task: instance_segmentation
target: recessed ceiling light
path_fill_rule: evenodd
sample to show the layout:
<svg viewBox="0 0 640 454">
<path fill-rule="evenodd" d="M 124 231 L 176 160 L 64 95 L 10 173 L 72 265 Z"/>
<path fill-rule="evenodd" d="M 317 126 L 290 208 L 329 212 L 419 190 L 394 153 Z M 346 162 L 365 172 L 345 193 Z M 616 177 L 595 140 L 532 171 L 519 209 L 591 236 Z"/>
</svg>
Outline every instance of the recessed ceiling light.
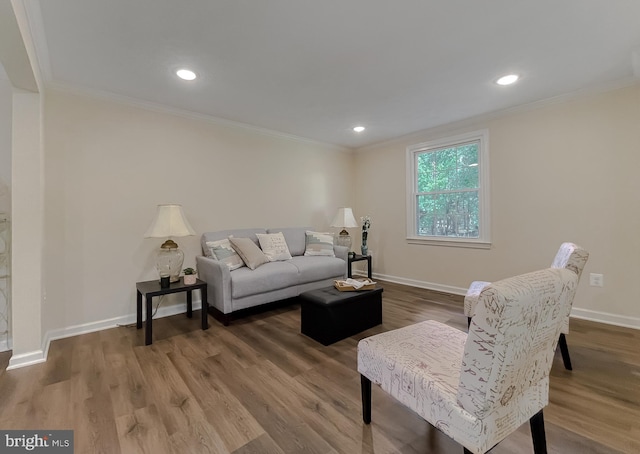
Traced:
<svg viewBox="0 0 640 454">
<path fill-rule="evenodd" d="M 353 128 L 353 131 L 357 132 L 360 133 L 358 132 L 363 132 L 366 128 L 363 126 L 357 126 Z"/>
<path fill-rule="evenodd" d="M 184 80 L 190 81 L 196 79 L 196 75 L 193 71 L 186 69 L 179 69 L 176 73 L 178 77 L 179 77 Z"/>
<path fill-rule="evenodd" d="M 515 83 L 519 78 L 519 76 L 514 74 L 510 74 L 512 75 L 507 75 L 500 78 L 496 81 L 497 84 L 502 85 L 509 85 Z"/>
</svg>

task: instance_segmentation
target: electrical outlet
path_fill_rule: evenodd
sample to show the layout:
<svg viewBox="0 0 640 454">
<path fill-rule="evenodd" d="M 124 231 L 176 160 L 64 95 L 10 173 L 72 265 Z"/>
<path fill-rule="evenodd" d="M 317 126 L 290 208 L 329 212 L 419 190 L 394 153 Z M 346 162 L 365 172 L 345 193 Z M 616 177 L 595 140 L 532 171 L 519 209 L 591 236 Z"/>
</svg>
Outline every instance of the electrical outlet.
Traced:
<svg viewBox="0 0 640 454">
<path fill-rule="evenodd" d="M 590 286 L 601 287 L 603 287 L 604 281 L 603 274 L 590 273 Z"/>
</svg>

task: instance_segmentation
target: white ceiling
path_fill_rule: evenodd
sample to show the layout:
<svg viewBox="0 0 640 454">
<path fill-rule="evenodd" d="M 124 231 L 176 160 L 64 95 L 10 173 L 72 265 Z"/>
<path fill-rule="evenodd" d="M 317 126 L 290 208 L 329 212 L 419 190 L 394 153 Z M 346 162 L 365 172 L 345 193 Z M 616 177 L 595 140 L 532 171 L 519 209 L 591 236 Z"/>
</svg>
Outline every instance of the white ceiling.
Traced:
<svg viewBox="0 0 640 454">
<path fill-rule="evenodd" d="M 576 91 L 640 77 L 637 66 L 634 75 L 633 55 L 640 50 L 640 0 L 185 0 L 35 0 L 26 2 L 46 83 L 105 92 L 347 147 L 359 147 L 439 125 Z M 191 68 L 200 76 L 195 82 L 182 82 L 173 73 L 182 66 Z M 493 83 L 499 76 L 514 72 L 521 75 L 521 81 L 506 88 Z M 351 127 L 361 124 L 368 128 L 361 134 L 353 133 Z"/>
</svg>

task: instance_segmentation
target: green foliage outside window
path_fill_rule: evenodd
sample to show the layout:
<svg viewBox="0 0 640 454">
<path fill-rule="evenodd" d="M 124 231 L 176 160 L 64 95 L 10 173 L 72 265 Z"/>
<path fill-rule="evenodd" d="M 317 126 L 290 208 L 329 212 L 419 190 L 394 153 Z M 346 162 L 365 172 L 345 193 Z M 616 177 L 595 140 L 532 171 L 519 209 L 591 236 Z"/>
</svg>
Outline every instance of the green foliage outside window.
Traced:
<svg viewBox="0 0 640 454">
<path fill-rule="evenodd" d="M 423 152 L 416 155 L 417 182 L 416 180 L 417 232 L 419 236 L 434 236 L 479 238 L 479 163 L 478 159 L 479 141 L 457 145 Z"/>
</svg>

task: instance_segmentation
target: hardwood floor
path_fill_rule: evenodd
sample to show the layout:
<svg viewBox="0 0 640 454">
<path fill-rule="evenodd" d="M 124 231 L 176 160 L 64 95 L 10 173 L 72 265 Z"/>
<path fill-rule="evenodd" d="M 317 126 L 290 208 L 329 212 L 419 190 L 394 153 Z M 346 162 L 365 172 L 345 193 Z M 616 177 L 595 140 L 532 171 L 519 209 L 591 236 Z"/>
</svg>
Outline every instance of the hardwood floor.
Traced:
<svg viewBox="0 0 640 454">
<path fill-rule="evenodd" d="M 226 328 L 210 317 L 210 330 L 201 332 L 196 312 L 192 320 L 180 315 L 154 321 L 154 343 L 144 347 L 144 330 L 122 327 L 52 342 L 47 363 L 6 372 L 9 353 L 0 354 L 0 429 L 75 429 L 75 453 L 226 453 L 241 454 L 316 453 L 375 454 L 384 453 L 462 453 L 462 448 L 374 386 L 372 404 L 372 425 L 362 424 L 360 400 L 360 379 L 356 369 L 356 348 L 359 338 L 432 318 L 466 331 L 466 319 L 462 313 L 462 297 L 383 282 L 383 289 L 384 325 L 326 347 L 300 334 L 300 307 L 296 304 L 238 320 Z M 640 331 L 572 319 L 568 340 L 574 371 L 565 371 L 558 351 L 552 371 L 550 405 L 544 410 L 549 453 L 640 453 Z M 528 423 L 493 449 L 494 454 L 533 453 Z"/>
</svg>

